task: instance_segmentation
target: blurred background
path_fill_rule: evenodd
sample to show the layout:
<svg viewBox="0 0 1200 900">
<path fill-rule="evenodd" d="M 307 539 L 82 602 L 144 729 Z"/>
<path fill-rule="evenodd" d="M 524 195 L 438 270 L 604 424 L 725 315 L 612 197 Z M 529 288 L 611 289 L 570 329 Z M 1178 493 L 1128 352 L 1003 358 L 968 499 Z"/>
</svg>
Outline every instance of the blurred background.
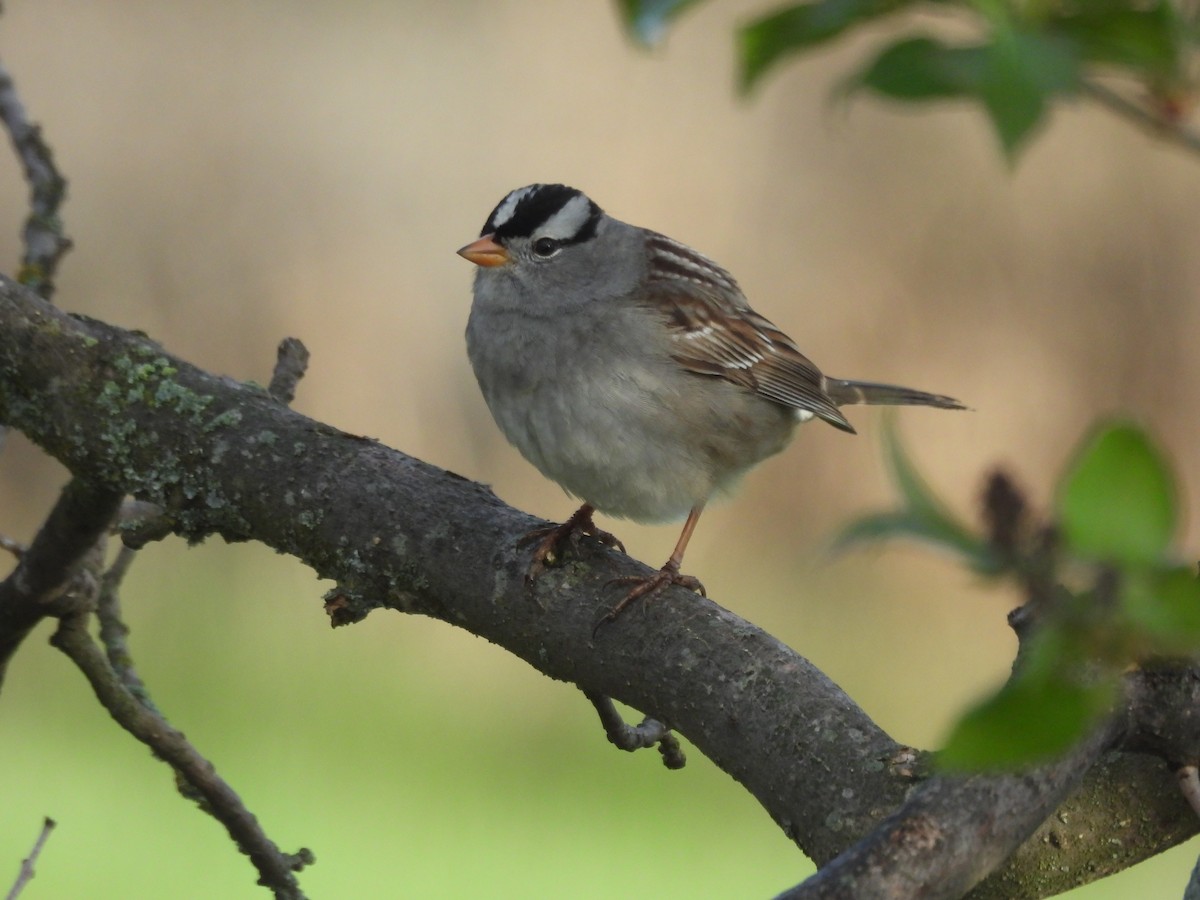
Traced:
<svg viewBox="0 0 1200 900">
<path fill-rule="evenodd" d="M 949 104 L 914 113 L 865 98 L 834 105 L 829 91 L 872 44 L 868 36 L 783 69 L 747 102 L 735 97 L 732 29 L 766 0 L 710 0 L 685 17 L 658 52 L 631 46 L 610 2 L 172 2 L 47 0 L 7 3 L 0 25 L 0 53 L 71 183 L 64 215 L 76 247 L 62 266 L 57 300 L 64 308 L 149 333 L 170 351 L 211 371 L 266 383 L 280 337 L 300 336 L 313 355 L 294 408 L 490 485 L 512 505 L 561 521 L 575 505 L 503 443 L 480 398 L 463 351 L 471 266 L 455 255 L 507 190 L 537 180 L 578 185 L 614 215 L 676 236 L 731 268 L 754 304 L 832 375 L 895 381 L 963 398 L 972 413 L 904 410 L 897 423 L 921 469 L 962 516 L 976 517 L 983 476 L 1001 465 L 1044 507 L 1057 472 L 1097 416 L 1133 415 L 1172 450 L 1188 507 L 1200 485 L 1200 358 L 1192 347 L 1200 326 L 1200 162 L 1090 107 L 1062 110 L 1011 170 L 979 112 Z M 812 867 L 735 783 L 693 751 L 683 772 L 664 771 L 656 753 L 622 754 L 610 748 L 583 697 L 483 641 L 438 622 L 377 613 L 356 627 L 330 631 L 312 572 L 257 545 L 185 547 L 175 539 L 145 550 L 123 594 L 141 672 L 161 708 L 218 767 L 285 851 L 308 845 L 319 860 L 301 879 L 311 897 L 611 897 L 635 884 L 661 896 L 767 897 L 801 879 Z M 1003 619 L 1015 597 L 917 546 L 831 555 L 828 541 L 851 517 L 893 503 L 880 452 L 879 412 L 852 409 L 857 438 L 814 424 L 704 517 L 687 557 L 713 597 L 808 655 L 902 742 L 935 747 L 958 712 L 1005 676 L 1015 646 Z M 11 883 L 46 814 L 59 821 L 25 897 L 264 897 L 219 826 L 174 793 L 170 772 L 106 718 L 76 670 L 47 645 L 45 624 L 13 662 L 0 704 L 0 884 Z M 28 541 L 68 476 L 17 434 L 0 453 L 0 532 Z M 1195 843 L 1073 895 L 1087 899 L 1180 894 L 1196 853 Z M 26 192 L 15 160 L 0 156 L 0 266 L 15 272 Z M 678 530 L 607 521 L 635 556 L 655 566 L 668 556 Z"/>
</svg>

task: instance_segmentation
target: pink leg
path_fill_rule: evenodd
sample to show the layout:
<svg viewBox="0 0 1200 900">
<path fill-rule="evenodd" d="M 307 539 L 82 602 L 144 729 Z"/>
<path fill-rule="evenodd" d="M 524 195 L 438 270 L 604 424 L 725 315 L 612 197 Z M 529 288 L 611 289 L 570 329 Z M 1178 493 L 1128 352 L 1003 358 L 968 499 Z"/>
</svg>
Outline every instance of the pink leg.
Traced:
<svg viewBox="0 0 1200 900">
<path fill-rule="evenodd" d="M 699 580 L 692 576 L 679 574 L 684 554 L 705 505 L 701 503 L 691 510 L 673 552 L 668 560 L 658 572 L 648 577 L 630 576 L 617 579 L 609 583 L 632 584 L 631 590 L 601 619 L 593 633 L 603 625 L 613 621 L 631 604 L 640 598 L 651 599 L 668 586 L 677 584 L 704 595 L 705 591 Z"/>
</svg>

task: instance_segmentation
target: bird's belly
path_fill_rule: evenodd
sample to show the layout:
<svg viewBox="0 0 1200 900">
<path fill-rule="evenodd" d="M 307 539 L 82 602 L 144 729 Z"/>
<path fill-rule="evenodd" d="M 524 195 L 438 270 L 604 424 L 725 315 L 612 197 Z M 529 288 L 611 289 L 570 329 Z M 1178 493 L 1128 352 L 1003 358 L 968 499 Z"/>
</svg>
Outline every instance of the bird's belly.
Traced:
<svg viewBox="0 0 1200 900">
<path fill-rule="evenodd" d="M 637 352 L 624 353 L 631 334 L 648 334 L 640 311 L 630 310 L 607 317 L 574 318 L 568 323 L 522 315 L 489 317 L 487 341 L 473 315 L 467 330 L 468 354 L 487 403 L 500 429 L 527 460 L 573 495 L 608 514 L 644 522 L 662 522 L 682 518 L 695 506 L 732 485 L 748 468 L 787 445 L 797 420 L 793 411 L 723 379 L 684 371 L 669 355 L 669 347 L 638 346 Z"/>
<path fill-rule="evenodd" d="M 700 399 L 686 391 L 687 379 L 706 377 L 672 372 L 664 378 L 651 368 L 633 369 L 591 377 L 575 363 L 558 369 L 558 377 L 531 384 L 501 402 L 488 401 L 501 430 L 529 461 L 568 492 L 608 514 L 644 522 L 661 522 L 683 518 L 690 509 L 735 482 L 745 470 L 785 446 L 796 421 L 790 412 L 753 396 L 738 386 L 710 381 Z"/>
</svg>

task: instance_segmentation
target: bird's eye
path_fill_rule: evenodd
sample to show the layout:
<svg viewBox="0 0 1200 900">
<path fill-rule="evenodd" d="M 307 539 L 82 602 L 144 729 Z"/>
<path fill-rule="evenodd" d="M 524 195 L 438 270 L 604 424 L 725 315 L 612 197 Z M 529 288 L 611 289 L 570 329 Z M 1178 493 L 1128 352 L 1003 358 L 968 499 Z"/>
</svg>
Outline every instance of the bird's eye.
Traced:
<svg viewBox="0 0 1200 900">
<path fill-rule="evenodd" d="M 543 237 L 536 240 L 532 246 L 534 253 L 541 258 L 546 259 L 556 255 L 561 249 L 561 244 L 558 240 L 547 237 Z"/>
</svg>

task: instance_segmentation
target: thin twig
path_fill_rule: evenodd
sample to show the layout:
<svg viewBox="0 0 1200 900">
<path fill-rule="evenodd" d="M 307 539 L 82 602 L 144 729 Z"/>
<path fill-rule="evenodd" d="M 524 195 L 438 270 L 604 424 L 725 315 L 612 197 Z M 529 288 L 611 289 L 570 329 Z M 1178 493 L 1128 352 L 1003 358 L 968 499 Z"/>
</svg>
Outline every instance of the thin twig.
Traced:
<svg viewBox="0 0 1200 900">
<path fill-rule="evenodd" d="M 35 874 L 34 866 L 51 832 L 56 826 L 56 821 L 46 816 L 39 835 L 28 857 L 23 860 L 20 869 L 17 879 L 6 896 L 6 900 L 15 900 L 29 881 L 31 881 Z"/>
<path fill-rule="evenodd" d="M 122 581 L 137 554 L 133 548 L 123 546 L 113 564 L 105 573 L 101 581 L 96 610 L 99 627 L 99 638 L 105 649 L 108 661 L 113 671 L 127 690 L 152 711 L 157 712 L 144 684 L 136 672 L 126 639 L 130 632 L 121 615 L 119 589 Z"/>
<path fill-rule="evenodd" d="M 1167 118 L 1148 107 L 1140 104 L 1107 86 L 1094 81 L 1084 81 L 1081 88 L 1083 95 L 1116 114 L 1151 132 L 1155 136 L 1177 144 L 1190 152 L 1200 154 L 1200 134 L 1180 123 Z"/>
<path fill-rule="evenodd" d="M 0 549 L 11 554 L 19 560 L 28 549 L 25 545 L 14 539 L 6 535 L 0 534 Z"/>
<path fill-rule="evenodd" d="M 262 832 L 253 816 L 244 808 L 236 794 L 215 776 L 212 766 L 188 745 L 182 734 L 171 729 L 149 696 L 145 685 L 136 672 L 126 638 L 131 633 L 121 614 L 119 588 L 138 551 L 123 546 L 116 559 L 101 580 L 96 608 L 100 638 L 108 665 L 106 670 L 100 665 L 94 643 L 85 649 L 92 670 L 84 669 L 86 676 L 112 680 L 111 695 L 120 698 L 122 689 L 161 724 L 150 729 L 148 741 L 110 707 L 97 688 L 97 695 L 121 725 L 153 748 L 158 756 L 175 767 L 182 792 L 225 825 L 240 847 L 259 867 L 262 883 L 274 889 L 278 897 L 300 897 L 298 886 L 289 874 L 314 861 L 312 854 L 304 849 L 294 857 L 282 853 Z M 196 782 L 187 770 L 180 768 L 159 742 L 165 742 L 199 762 L 210 789 Z M 248 844 L 258 848 L 258 856 L 246 848 Z M 80 657 L 69 653 L 82 669 Z M 82 644 L 86 634 L 75 639 Z"/>
<path fill-rule="evenodd" d="M 1182 900 L 1200 900 L 1200 857 L 1193 868 L 1189 880 L 1182 898 Z"/>
<path fill-rule="evenodd" d="M 18 280 L 46 299 L 51 299 L 55 290 L 53 280 L 60 260 L 73 244 L 65 235 L 58 211 L 65 198 L 67 183 L 56 167 L 51 150 L 42 137 L 40 128 L 30 122 L 10 75 L 0 61 L 0 120 L 8 131 L 30 189 L 30 212 L 23 231 L 25 248 Z"/>
<path fill-rule="evenodd" d="M 52 644 L 72 659 L 85 675 L 101 703 L 125 730 L 152 749 L 157 756 L 173 768 L 189 789 L 202 799 L 201 807 L 223 824 L 241 851 L 249 857 L 261 876 L 259 883 L 271 889 L 277 898 L 301 900 L 304 896 L 293 874 L 315 861 L 312 853 L 304 848 L 294 855 L 284 853 L 271 841 L 231 787 L 217 775 L 212 764 L 194 749 L 182 733 L 172 727 L 161 716 L 145 705 L 124 686 L 108 664 L 103 652 L 87 632 L 85 614 L 64 617 L 51 640 Z"/>
<path fill-rule="evenodd" d="M 667 726 L 647 716 L 639 726 L 631 726 L 624 721 L 610 697 L 583 689 L 584 694 L 597 710 L 609 741 L 620 749 L 631 752 L 653 746 L 657 744 L 665 766 L 669 769 L 682 769 L 687 761 L 677 738 Z"/>
</svg>

